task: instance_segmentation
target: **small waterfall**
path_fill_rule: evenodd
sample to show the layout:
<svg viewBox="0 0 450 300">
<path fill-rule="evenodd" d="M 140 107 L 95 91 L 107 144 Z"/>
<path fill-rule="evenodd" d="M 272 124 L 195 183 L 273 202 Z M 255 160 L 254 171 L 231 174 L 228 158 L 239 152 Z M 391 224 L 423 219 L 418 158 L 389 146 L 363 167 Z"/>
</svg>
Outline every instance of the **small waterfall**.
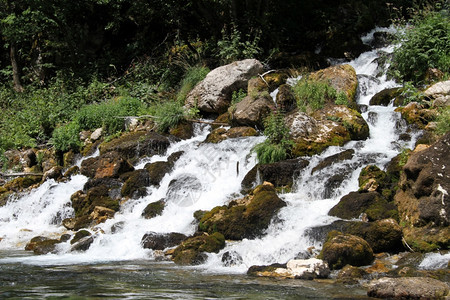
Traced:
<svg viewBox="0 0 450 300">
<path fill-rule="evenodd" d="M 126 202 L 114 218 L 94 228 L 95 241 L 85 253 L 69 253 L 69 245 L 63 243 L 59 254 L 21 259 L 30 263 L 72 264 L 77 263 L 152 258 L 153 252 L 140 246 L 142 235 L 150 231 L 163 233 L 176 232 L 191 234 L 195 231 L 193 213 L 198 210 L 209 210 L 218 205 L 225 205 L 231 200 L 241 197 L 241 180 L 256 163 L 255 155 L 251 150 L 257 144 L 263 141 L 266 137 L 251 137 L 226 140 L 218 144 L 203 143 L 210 130 L 209 126 L 197 126 L 195 136 L 188 140 L 172 143 L 165 155 L 155 155 L 138 163 L 135 168 L 143 168 L 146 163 L 164 160 L 172 153 L 184 151 L 175 164 L 174 169 L 162 179 L 159 187 L 148 187 L 148 196 Z M 246 239 L 236 242 L 228 242 L 226 248 L 217 254 L 209 254 L 209 260 L 201 267 L 214 272 L 244 272 L 252 265 L 284 262 L 301 254 L 311 247 L 320 248 L 320 243 L 311 239 L 306 232 L 309 228 L 331 223 L 335 218 L 326 215 L 342 196 L 358 188 L 357 179 L 361 168 L 368 164 L 376 164 L 381 168 L 404 148 L 412 148 L 416 139 L 412 132 L 410 141 L 402 141 L 397 137 L 408 129 L 393 107 L 369 106 L 363 116 L 370 126 L 370 138 L 365 141 L 352 141 L 341 147 L 330 147 L 324 153 L 309 158 L 310 164 L 295 181 L 293 192 L 279 195 L 287 204 L 273 221 L 262 238 L 251 240 Z M 79 174 L 66 183 L 59 183 L 49 180 L 33 191 L 10 201 L 4 207 L 0 207 L 0 249 L 23 249 L 25 243 L 36 235 L 57 236 L 65 231 L 60 220 L 73 215 L 69 197 L 87 182 L 87 178 Z M 389 87 L 397 86 L 395 82 L 387 80 L 385 76 L 377 77 L 379 70 L 377 59 L 381 52 L 390 52 L 393 48 L 384 48 L 365 53 L 350 63 L 356 70 L 359 79 L 358 104 L 368 105 L 371 97 L 377 92 Z M 351 148 L 356 151 L 352 159 L 336 163 L 312 174 L 312 169 L 326 157 Z M 167 203 L 162 215 L 148 220 L 140 216 L 147 205 L 164 198 Z M 228 251 L 234 251 L 242 257 L 242 264 L 231 267 L 223 267 L 221 260 L 222 254 Z M 341 173 L 340 185 L 335 185 L 329 179 Z"/>
</svg>

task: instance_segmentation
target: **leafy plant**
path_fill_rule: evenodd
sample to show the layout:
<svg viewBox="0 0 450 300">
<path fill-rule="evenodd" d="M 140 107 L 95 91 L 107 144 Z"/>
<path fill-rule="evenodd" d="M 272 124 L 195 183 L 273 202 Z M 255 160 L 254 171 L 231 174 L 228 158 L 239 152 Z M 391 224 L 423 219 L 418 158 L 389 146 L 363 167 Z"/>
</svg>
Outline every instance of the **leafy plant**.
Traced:
<svg viewBox="0 0 450 300">
<path fill-rule="evenodd" d="M 397 38 L 401 45 L 394 50 L 390 72 L 398 81 L 410 81 L 415 85 L 420 84 L 425 78 L 426 73 L 429 68 L 436 68 L 446 73 L 450 73 L 450 20 L 448 11 L 444 10 L 438 12 L 428 12 L 423 15 L 416 16 L 404 30 L 399 30 L 399 34 Z"/>
<path fill-rule="evenodd" d="M 186 73 L 181 83 L 181 86 L 179 91 L 177 95 L 177 100 L 183 102 L 184 102 L 185 99 L 188 93 L 194 88 L 197 83 L 204 79 L 209 72 L 209 70 L 207 67 L 197 66 L 196 67 L 190 68 Z"/>
<path fill-rule="evenodd" d="M 77 152 L 81 146 L 81 143 L 79 137 L 79 133 L 80 129 L 78 124 L 75 122 L 71 122 L 63 126 L 58 127 L 54 130 L 51 140 L 50 138 L 50 143 L 54 146 L 56 150 L 61 152 L 65 152 L 69 150 L 73 150 Z"/>
<path fill-rule="evenodd" d="M 225 30 L 222 30 L 222 39 L 218 41 L 217 45 L 219 49 L 219 57 L 225 62 L 229 62 L 245 58 L 254 58 L 263 51 L 258 45 L 260 40 L 261 33 L 260 31 L 256 32 L 253 37 L 249 34 L 243 39 L 240 31 L 234 26 L 231 32 L 228 36 Z"/>
<path fill-rule="evenodd" d="M 411 102 L 416 102 L 420 103 L 423 101 L 424 97 L 423 93 L 418 89 L 414 86 L 412 82 L 405 82 L 402 89 L 400 96 L 404 98 L 403 105 L 405 105 Z"/>
<path fill-rule="evenodd" d="M 440 110 L 440 111 L 438 116 L 436 120 L 436 133 L 439 135 L 443 135 L 450 131 L 450 107 L 448 106 Z"/>
<path fill-rule="evenodd" d="M 155 115 L 155 121 L 157 125 L 158 130 L 162 132 L 166 132 L 171 128 L 179 124 L 183 120 L 185 119 L 186 115 L 185 110 L 180 102 L 176 101 L 169 101 L 162 103 L 155 108 L 154 117 Z"/>
<path fill-rule="evenodd" d="M 284 117 L 282 113 L 278 112 L 274 112 L 274 113 L 268 116 L 265 121 L 265 127 L 264 134 L 267 138 L 264 142 L 259 144 L 255 146 L 254 150 L 257 154 L 257 158 L 259 162 L 264 164 L 271 163 L 283 160 L 288 158 L 290 151 L 294 144 L 292 140 L 290 140 L 290 132 L 284 121 Z"/>
</svg>

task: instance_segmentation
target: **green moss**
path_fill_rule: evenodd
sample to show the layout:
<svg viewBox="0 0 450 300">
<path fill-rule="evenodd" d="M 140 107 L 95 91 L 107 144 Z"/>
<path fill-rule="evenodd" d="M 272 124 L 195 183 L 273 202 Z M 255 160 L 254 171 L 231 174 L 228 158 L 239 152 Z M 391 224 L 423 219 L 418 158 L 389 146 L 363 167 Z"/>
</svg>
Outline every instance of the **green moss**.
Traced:
<svg viewBox="0 0 450 300">
<path fill-rule="evenodd" d="M 78 230 L 80 231 L 76 232 L 74 236 L 70 242 L 70 244 L 73 244 L 77 242 L 83 238 L 87 236 L 91 236 L 91 233 L 89 231 L 85 230 Z"/>
</svg>

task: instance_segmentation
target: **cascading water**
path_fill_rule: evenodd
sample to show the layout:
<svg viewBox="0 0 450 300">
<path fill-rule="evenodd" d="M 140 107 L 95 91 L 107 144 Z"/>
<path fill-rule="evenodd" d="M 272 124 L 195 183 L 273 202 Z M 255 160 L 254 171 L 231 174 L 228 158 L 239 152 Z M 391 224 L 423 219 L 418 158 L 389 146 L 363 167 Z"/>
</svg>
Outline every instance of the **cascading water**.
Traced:
<svg viewBox="0 0 450 300">
<path fill-rule="evenodd" d="M 341 147 L 330 147 L 322 154 L 309 158 L 310 164 L 295 180 L 293 191 L 279 196 L 287 203 L 261 238 L 229 243 L 219 254 L 209 254 L 209 259 L 201 268 L 212 272 L 229 273 L 244 273 L 249 266 L 284 262 L 297 256 L 312 246 L 319 248 L 321 243 L 310 238 L 307 233 L 308 228 L 331 223 L 335 218 L 328 216 L 326 212 L 337 203 L 342 196 L 358 188 L 357 179 L 361 168 L 369 164 L 376 164 L 381 168 L 404 148 L 412 148 L 416 139 L 413 132 L 409 141 L 401 141 L 398 136 L 408 129 L 392 106 L 369 106 L 369 100 L 377 91 L 396 86 L 395 82 L 386 80 L 385 76 L 377 77 L 380 68 L 376 61 L 380 51 L 390 52 L 392 48 L 384 48 L 365 53 L 351 63 L 358 75 L 359 83 L 358 104 L 368 106 L 363 116 L 369 124 L 370 138 L 365 141 L 352 141 Z M 216 206 L 226 204 L 231 200 L 240 197 L 241 182 L 246 173 L 256 164 L 256 159 L 251 150 L 255 145 L 263 141 L 264 137 L 229 139 L 218 144 L 203 143 L 210 130 L 209 126 L 198 126 L 195 137 L 189 140 L 173 143 L 164 156 L 154 156 L 135 165 L 136 169 L 142 168 L 147 163 L 166 159 L 170 154 L 180 151 L 185 151 L 175 164 L 173 171 L 162 179 L 160 186 L 148 188 L 148 196 L 126 202 L 115 217 L 96 227 L 93 231 L 95 238 L 90 248 L 84 253 L 71 253 L 69 243 L 61 243 L 59 253 L 42 256 L 12 257 L 0 259 L 0 263 L 17 262 L 40 265 L 57 265 L 78 264 L 105 261 L 121 261 L 153 258 L 153 251 L 141 247 L 142 236 L 149 231 L 162 233 L 175 232 L 190 234 L 195 232 L 193 213 L 198 210 L 209 210 Z M 9 201 L 7 205 L 0 207 L 0 249 L 22 249 L 31 238 L 38 235 L 57 236 L 64 232 L 60 221 L 74 213 L 70 205 L 70 196 L 87 182 L 87 178 L 78 174 L 66 183 L 59 183 L 49 180 L 28 194 Z M 336 163 L 317 172 L 311 170 L 324 158 L 348 149 L 356 150 L 352 159 Z M 166 198 L 167 204 L 162 215 L 148 220 L 140 216 L 147 204 Z M 228 250 L 241 257 L 241 262 L 231 267 L 222 266 L 221 257 Z M 342 174 L 342 182 L 338 187 L 329 180 L 336 174 Z"/>
</svg>

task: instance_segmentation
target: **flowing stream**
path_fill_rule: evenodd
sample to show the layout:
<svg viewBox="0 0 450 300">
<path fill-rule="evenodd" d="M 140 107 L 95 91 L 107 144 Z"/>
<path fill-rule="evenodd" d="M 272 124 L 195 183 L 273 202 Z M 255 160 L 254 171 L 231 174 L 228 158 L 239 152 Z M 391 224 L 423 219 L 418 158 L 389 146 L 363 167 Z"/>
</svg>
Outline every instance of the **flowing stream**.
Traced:
<svg viewBox="0 0 450 300">
<path fill-rule="evenodd" d="M 397 85 L 383 77 L 376 77 L 379 67 L 376 60 L 380 51 L 392 51 L 390 47 L 365 53 L 351 63 L 358 75 L 359 81 L 358 103 L 367 107 L 363 115 L 370 127 L 370 138 L 365 141 L 352 141 L 341 147 L 330 147 L 322 154 L 309 158 L 310 164 L 295 180 L 293 191 L 279 195 L 287 203 L 261 238 L 229 243 L 219 254 L 210 254 L 206 264 L 195 267 L 179 267 L 169 262 L 156 262 L 152 250 L 142 248 L 140 244 L 143 235 L 150 231 L 162 233 L 175 232 L 190 234 L 195 232 L 193 213 L 198 210 L 208 210 L 242 196 L 240 192 L 242 179 L 256 163 L 256 155 L 250 151 L 255 145 L 263 141 L 264 137 L 230 139 L 217 144 L 202 143 L 211 129 L 207 125 L 198 126 L 192 139 L 172 144 L 164 156 L 155 156 L 140 162 L 135 168 L 141 168 L 147 163 L 166 159 L 172 153 L 184 151 L 171 173 L 164 177 L 159 188 L 148 187 L 148 196 L 126 202 L 115 217 L 96 227 L 92 232 L 95 237 L 94 242 L 85 253 L 71 253 L 69 243 L 59 245 L 59 253 L 37 256 L 23 250 L 26 243 L 34 236 L 59 236 L 65 231 L 60 222 L 74 213 L 70 205 L 70 196 L 87 182 L 87 178 L 81 175 L 74 176 L 67 183 L 59 183 L 49 180 L 29 193 L 12 200 L 0 209 L 0 297 L 33 298 L 79 296 L 91 298 L 103 297 L 136 299 L 153 298 L 159 299 L 176 298 L 184 299 L 215 298 L 243 299 L 252 297 L 261 299 L 298 298 L 364 297 L 365 291 L 359 288 L 337 287 L 329 283 L 308 282 L 296 280 L 279 281 L 270 279 L 246 277 L 245 273 L 250 266 L 286 262 L 312 247 L 320 250 L 321 244 L 307 234 L 309 228 L 328 224 L 337 219 L 326 215 L 342 196 L 358 188 L 357 180 L 360 170 L 368 164 L 375 164 L 382 168 L 404 148 L 412 148 L 417 135 L 409 131 L 410 141 L 402 141 L 398 137 L 409 130 L 392 106 L 369 106 L 369 100 L 377 92 Z M 311 169 L 324 158 L 348 149 L 355 149 L 354 158 L 332 165 L 311 175 Z M 165 197 L 168 203 L 162 215 L 148 220 L 141 217 L 142 210 L 149 204 Z M 220 257 L 229 250 L 242 258 L 241 262 L 231 267 L 224 266 Z M 345 180 L 338 186 L 332 186 L 328 179 L 341 173 Z M 168 184 L 177 179 L 175 186 Z"/>
</svg>

